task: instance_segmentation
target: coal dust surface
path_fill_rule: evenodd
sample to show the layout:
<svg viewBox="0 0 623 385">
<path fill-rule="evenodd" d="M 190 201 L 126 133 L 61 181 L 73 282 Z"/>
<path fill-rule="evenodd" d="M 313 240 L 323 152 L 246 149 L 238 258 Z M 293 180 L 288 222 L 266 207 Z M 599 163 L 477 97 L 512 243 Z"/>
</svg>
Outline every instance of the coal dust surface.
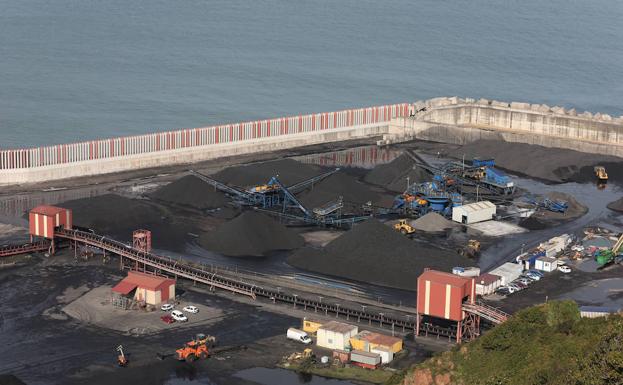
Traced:
<svg viewBox="0 0 623 385">
<path fill-rule="evenodd" d="M 145 229 L 152 231 L 152 243 L 154 247 L 175 250 L 183 250 L 187 240 L 187 233 L 191 230 L 188 225 L 183 219 L 170 216 L 167 212 L 157 205 L 145 200 L 129 198 L 114 194 L 106 194 L 100 196 L 67 201 L 57 205 L 61 207 L 72 209 L 74 224 L 80 226 L 93 229 L 97 234 L 108 236 L 120 241 L 131 241 L 133 231 L 139 229 Z"/>
<path fill-rule="evenodd" d="M 228 197 L 224 194 L 200 179 L 192 175 L 188 175 L 181 178 L 156 190 L 151 196 L 154 199 L 168 203 L 199 209 L 213 209 L 223 206 L 229 201 Z"/>
<path fill-rule="evenodd" d="M 313 177 L 328 171 L 318 166 L 305 164 L 292 159 L 283 159 L 279 160 L 230 167 L 220 171 L 213 175 L 212 178 L 226 184 L 234 186 L 246 187 L 263 184 L 267 183 L 273 176 L 277 176 L 284 185 L 288 186 Z"/>
<path fill-rule="evenodd" d="M 414 183 L 421 183 L 431 180 L 431 174 L 417 166 L 409 156 L 403 154 L 395 159 L 390 163 L 378 165 L 367 174 L 364 179 L 365 182 L 383 187 L 388 190 L 395 192 L 404 192 L 407 187 L 407 179 L 409 184 Z"/>
<path fill-rule="evenodd" d="M 614 211 L 621 212 L 623 213 L 623 198 L 621 198 L 617 200 L 609 203 L 607 206 L 609 209 Z"/>
<path fill-rule="evenodd" d="M 587 178 L 594 178 L 592 166 L 607 162 L 613 173 L 623 165 L 623 159 L 618 157 L 580 152 L 572 150 L 521 143 L 516 143 L 492 140 L 478 140 L 455 149 L 449 150 L 448 155 L 460 159 L 465 156 L 466 161 L 475 157 L 486 158 L 494 158 L 496 165 L 511 172 L 550 182 L 559 183 L 569 181 L 583 181 Z"/>
<path fill-rule="evenodd" d="M 288 263 L 299 268 L 332 276 L 345 278 L 390 287 L 409 290 L 416 290 L 417 278 L 425 268 L 432 268 L 444 271 L 450 271 L 452 267 L 472 265 L 476 262 L 460 256 L 452 251 L 444 250 L 413 241 L 386 225 L 374 219 L 356 225 L 350 230 L 328 244 L 322 249 L 302 248 L 288 258 Z"/>
<path fill-rule="evenodd" d="M 198 242 L 205 249 L 224 255 L 238 257 L 251 257 L 262 256 L 272 251 L 283 250 L 292 250 L 303 246 L 304 240 L 298 233 L 278 222 L 268 215 L 253 211 L 246 211 L 234 219 L 218 226 L 214 231 L 206 233 L 200 236 Z"/>
</svg>

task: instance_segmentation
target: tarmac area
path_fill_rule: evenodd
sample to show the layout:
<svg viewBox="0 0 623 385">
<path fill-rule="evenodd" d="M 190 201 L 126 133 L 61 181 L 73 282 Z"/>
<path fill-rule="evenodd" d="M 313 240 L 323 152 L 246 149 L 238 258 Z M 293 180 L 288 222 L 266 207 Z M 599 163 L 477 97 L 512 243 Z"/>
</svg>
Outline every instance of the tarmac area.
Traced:
<svg viewBox="0 0 623 385">
<path fill-rule="evenodd" d="M 120 272 L 112 265 L 102 265 L 97 262 L 73 264 L 73 255 L 57 255 L 52 258 L 34 257 L 25 265 L 0 270 L 0 289 L 4 295 L 0 334 L 3 343 L 0 348 L 0 373 L 11 373 L 28 384 L 161 384 L 172 378 L 187 378 L 206 377 L 218 384 L 251 384 L 232 375 L 240 370 L 261 366 L 271 367 L 286 353 L 300 347 L 285 342 L 284 332 L 289 326 L 298 325 L 300 320 L 280 313 L 270 312 L 223 297 L 186 290 L 181 298 L 196 305 L 201 309 L 210 308 L 217 309 L 224 314 L 211 322 L 196 324 L 190 322 L 182 327 L 166 325 L 156 318 L 153 322 L 171 327 L 157 333 L 133 334 L 131 330 L 123 332 L 100 327 L 68 317 L 59 316 L 57 310 L 73 297 L 82 293 L 84 287 L 95 287 L 117 283 L 114 279 Z M 217 335 L 219 347 L 246 345 L 246 349 L 231 352 L 203 362 L 197 362 L 192 365 L 178 362 L 173 358 L 158 360 L 155 353 L 172 353 L 197 333 Z M 124 347 L 130 362 L 129 368 L 117 368 L 115 348 L 121 343 Z"/>
</svg>

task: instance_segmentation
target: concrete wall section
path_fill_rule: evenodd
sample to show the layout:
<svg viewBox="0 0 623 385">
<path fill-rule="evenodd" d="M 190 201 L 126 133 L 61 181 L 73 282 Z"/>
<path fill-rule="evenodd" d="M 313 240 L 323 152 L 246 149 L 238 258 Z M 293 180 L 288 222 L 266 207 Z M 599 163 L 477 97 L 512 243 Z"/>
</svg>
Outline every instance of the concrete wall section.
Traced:
<svg viewBox="0 0 623 385">
<path fill-rule="evenodd" d="M 573 110 L 566 110 L 560 107 L 551 107 L 543 105 L 532 105 L 524 103 L 510 103 L 494 101 L 452 98 L 439 98 L 416 103 L 410 108 L 410 117 L 394 119 L 390 125 L 390 132 L 386 139 L 391 142 L 402 141 L 416 138 L 427 140 L 461 144 L 482 139 L 501 140 L 534 144 L 550 147 L 566 148 L 584 152 L 608 154 L 623 157 L 623 117 L 613 118 L 607 115 L 586 113 L 578 114 Z"/>
<path fill-rule="evenodd" d="M 327 131 L 294 134 L 285 136 L 263 138 L 238 142 L 213 144 L 189 148 L 185 148 L 93 160 L 31 168 L 0 170 L 0 183 L 5 185 L 24 184 L 46 181 L 119 172 L 123 171 L 192 163 L 229 156 L 274 151 L 317 144 L 342 141 L 357 138 L 380 136 L 387 132 L 388 123 L 374 123 Z"/>
</svg>

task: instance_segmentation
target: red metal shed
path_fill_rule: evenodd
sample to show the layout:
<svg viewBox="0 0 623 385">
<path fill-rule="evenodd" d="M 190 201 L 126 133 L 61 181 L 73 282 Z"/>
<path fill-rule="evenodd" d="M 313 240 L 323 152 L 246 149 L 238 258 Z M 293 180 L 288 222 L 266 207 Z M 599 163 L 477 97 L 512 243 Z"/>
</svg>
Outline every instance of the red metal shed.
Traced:
<svg viewBox="0 0 623 385">
<path fill-rule="evenodd" d="M 465 302 L 474 303 L 475 299 L 475 282 L 474 278 L 462 277 L 449 273 L 432 270 L 427 270 L 418 277 L 417 304 L 418 313 L 455 321 L 461 321 L 464 317 L 461 305 Z"/>
<path fill-rule="evenodd" d="M 72 210 L 53 206 L 44 206 L 38 206 L 32 209 L 29 214 L 29 231 L 30 235 L 53 239 L 54 235 L 54 228 L 61 226 L 68 229 L 71 229 L 73 224 L 73 219 Z"/>
<path fill-rule="evenodd" d="M 175 298 L 175 280 L 165 277 L 134 271 L 129 271 L 128 276 L 118 283 L 111 291 L 124 295 L 127 295 L 136 289 L 134 298 L 139 301 L 144 301 L 148 304 L 153 305 L 157 305 L 161 303 Z"/>
</svg>

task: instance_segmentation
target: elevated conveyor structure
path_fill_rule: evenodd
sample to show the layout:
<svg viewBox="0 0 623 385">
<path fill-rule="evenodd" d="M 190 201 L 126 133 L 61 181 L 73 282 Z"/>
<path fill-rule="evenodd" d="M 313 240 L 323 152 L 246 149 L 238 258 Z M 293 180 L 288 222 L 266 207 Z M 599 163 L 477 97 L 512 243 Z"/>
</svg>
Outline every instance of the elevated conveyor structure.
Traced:
<svg viewBox="0 0 623 385">
<path fill-rule="evenodd" d="M 49 251 L 51 244 L 49 241 L 39 241 L 39 242 L 20 244 L 11 244 L 0 247 L 0 257 L 6 257 L 16 255 L 38 252 L 45 251 Z"/>
<path fill-rule="evenodd" d="M 308 298 L 304 294 L 287 293 L 282 290 L 264 287 L 229 276 L 218 274 L 195 267 L 184 261 L 175 260 L 139 250 L 125 244 L 94 233 L 65 229 L 55 229 L 55 238 L 64 239 L 98 248 L 131 260 L 135 262 L 137 269 L 142 267 L 146 271 L 148 266 L 156 272 L 184 278 L 197 282 L 203 283 L 213 288 L 218 288 L 255 299 L 262 297 L 268 299 L 274 303 L 278 302 L 292 304 L 294 308 L 299 308 L 316 312 L 323 312 L 327 315 L 335 315 L 336 318 L 341 317 L 358 322 L 367 321 L 369 325 L 375 324 L 381 327 L 401 328 L 403 331 L 415 329 L 415 314 L 390 308 L 381 307 L 382 311 L 365 310 L 367 306 L 346 305 Z M 454 335 L 452 329 L 444 330 L 440 334 Z"/>
</svg>

